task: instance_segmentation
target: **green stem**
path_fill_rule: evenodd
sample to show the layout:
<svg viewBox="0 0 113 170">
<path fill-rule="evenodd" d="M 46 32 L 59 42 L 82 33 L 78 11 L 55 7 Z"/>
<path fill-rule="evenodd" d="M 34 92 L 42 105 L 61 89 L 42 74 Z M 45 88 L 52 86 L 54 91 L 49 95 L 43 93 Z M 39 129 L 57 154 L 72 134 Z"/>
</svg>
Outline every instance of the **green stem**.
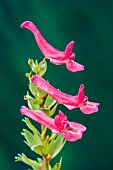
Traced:
<svg viewBox="0 0 113 170">
<path fill-rule="evenodd" d="M 43 158 L 45 166 L 46 169 L 44 170 L 49 170 L 49 166 L 51 158 L 51 157 L 50 153 L 48 156 L 44 156 Z"/>
<path fill-rule="evenodd" d="M 46 132 L 47 128 L 45 126 L 41 125 L 42 132 L 41 137 L 42 137 L 42 141 L 44 141 L 46 137 Z"/>
</svg>

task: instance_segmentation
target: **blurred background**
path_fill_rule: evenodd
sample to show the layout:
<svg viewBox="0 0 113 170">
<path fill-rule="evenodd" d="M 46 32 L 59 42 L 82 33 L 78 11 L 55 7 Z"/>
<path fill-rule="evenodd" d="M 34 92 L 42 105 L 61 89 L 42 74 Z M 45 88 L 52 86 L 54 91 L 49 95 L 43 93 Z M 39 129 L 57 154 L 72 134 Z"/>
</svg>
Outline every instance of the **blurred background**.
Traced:
<svg viewBox="0 0 113 170">
<path fill-rule="evenodd" d="M 26 102 L 22 99 L 28 89 L 28 81 L 24 74 L 30 71 L 28 64 L 27 63 L 29 57 L 41 61 L 43 57 L 35 41 L 32 33 L 26 29 L 20 29 L 20 24 L 27 20 L 34 22 L 48 42 L 56 48 L 63 51 L 68 43 L 72 40 L 76 42 L 73 50 L 76 54 L 76 61 L 86 66 L 84 72 L 73 73 L 68 71 L 64 65 L 60 66 L 51 65 L 48 59 L 48 70 L 44 78 L 49 81 L 55 87 L 69 94 L 76 95 L 80 84 L 84 83 L 86 88 L 85 93 L 89 98 L 90 101 L 100 102 L 99 112 L 91 115 L 84 115 L 77 109 L 70 111 L 68 109 L 61 105 L 57 108 L 62 110 L 68 117 L 70 121 L 75 121 L 83 124 L 87 127 L 87 131 L 84 134 L 82 140 L 72 143 L 67 142 L 64 149 L 62 151 L 55 159 L 52 164 L 59 162 L 61 155 L 63 158 L 62 170 L 69 170 L 73 169 L 80 170 L 113 170 L 113 115 L 112 111 L 113 103 L 113 1 L 109 0 L 105 0 L 101 1 L 97 0 L 64 0 L 36 0 L 32 1 L 28 0 L 21 1 L 1 0 L 0 3 L 0 49 L 1 52 L 0 57 L 1 96 L 0 119 L 0 164 L 1 170 L 25 170 L 29 167 L 20 162 L 18 163 L 14 163 L 14 156 L 18 153 L 24 152 L 28 157 L 37 158 L 23 142 L 23 138 L 20 133 L 25 126 L 23 122 L 21 121 L 23 117 L 19 112 L 21 105 L 26 105 Z"/>
</svg>

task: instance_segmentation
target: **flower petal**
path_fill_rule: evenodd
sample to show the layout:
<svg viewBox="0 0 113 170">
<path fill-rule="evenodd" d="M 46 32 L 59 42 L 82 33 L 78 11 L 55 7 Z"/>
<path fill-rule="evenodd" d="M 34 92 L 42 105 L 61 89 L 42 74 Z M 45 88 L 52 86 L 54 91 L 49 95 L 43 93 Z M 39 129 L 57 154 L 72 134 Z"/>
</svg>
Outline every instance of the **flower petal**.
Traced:
<svg viewBox="0 0 113 170">
<path fill-rule="evenodd" d="M 74 105 L 75 106 L 70 105 L 72 106 L 65 104 L 64 103 L 65 107 L 66 107 L 70 110 L 72 110 L 76 108 L 79 108 L 77 107 Z"/>
<path fill-rule="evenodd" d="M 78 123 L 72 122 L 70 122 L 69 125 L 70 126 L 69 129 L 68 129 L 62 133 L 65 139 L 72 142 L 76 141 L 82 138 L 83 132 L 86 131 L 86 127 L 83 125 Z"/>
<path fill-rule="evenodd" d="M 73 72 L 82 71 L 84 70 L 84 66 L 78 63 L 73 61 L 74 60 L 68 60 L 70 61 L 66 62 L 66 67 L 68 70 Z"/>
<path fill-rule="evenodd" d="M 91 114 L 99 111 L 98 110 L 99 103 L 91 102 L 88 101 L 80 107 L 80 110 L 85 114 Z"/>
<path fill-rule="evenodd" d="M 53 64 L 58 65 L 65 64 L 65 61 L 56 60 L 54 59 L 50 59 L 50 62 Z"/>
<path fill-rule="evenodd" d="M 64 130 L 65 124 L 62 122 L 67 121 L 68 121 L 66 116 L 65 116 L 63 112 L 59 111 L 59 113 L 55 118 L 55 124 L 58 131 L 62 131 L 63 128 Z"/>
<path fill-rule="evenodd" d="M 74 41 L 72 41 L 66 46 L 65 53 L 65 59 L 69 59 L 72 54 L 72 49 L 74 45 Z M 74 54 L 73 54 L 74 56 L 76 55 Z"/>
<path fill-rule="evenodd" d="M 80 103 L 82 103 L 84 99 L 85 95 L 84 97 L 84 88 L 85 88 L 83 84 L 81 84 L 79 90 L 78 94 L 79 102 Z"/>
</svg>

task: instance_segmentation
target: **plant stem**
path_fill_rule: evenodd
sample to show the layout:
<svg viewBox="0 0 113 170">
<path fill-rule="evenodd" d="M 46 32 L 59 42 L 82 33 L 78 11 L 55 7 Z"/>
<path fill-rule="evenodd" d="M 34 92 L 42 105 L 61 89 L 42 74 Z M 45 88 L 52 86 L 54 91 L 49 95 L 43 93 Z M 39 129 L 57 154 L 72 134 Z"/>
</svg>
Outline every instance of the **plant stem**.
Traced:
<svg viewBox="0 0 113 170">
<path fill-rule="evenodd" d="M 51 159 L 51 155 L 50 154 L 46 156 L 43 156 L 43 158 L 46 170 L 49 170 L 49 164 Z"/>
</svg>

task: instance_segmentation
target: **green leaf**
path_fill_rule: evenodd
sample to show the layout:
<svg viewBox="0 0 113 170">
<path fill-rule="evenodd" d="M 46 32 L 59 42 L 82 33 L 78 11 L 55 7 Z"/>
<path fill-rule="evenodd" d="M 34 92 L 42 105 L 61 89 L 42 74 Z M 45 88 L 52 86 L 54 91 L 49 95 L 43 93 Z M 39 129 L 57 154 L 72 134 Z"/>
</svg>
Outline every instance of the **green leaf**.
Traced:
<svg viewBox="0 0 113 170">
<path fill-rule="evenodd" d="M 58 103 L 54 104 L 56 105 L 51 109 L 49 116 L 52 116 L 55 112 L 58 105 Z"/>
<path fill-rule="evenodd" d="M 62 161 L 62 158 L 61 158 L 59 163 L 56 164 L 53 168 L 53 170 L 60 170 Z"/>
<path fill-rule="evenodd" d="M 24 136 L 26 140 L 31 146 L 42 145 L 42 142 L 40 138 L 37 134 L 33 134 L 29 131 L 27 129 L 23 129 L 22 135 Z"/>
<path fill-rule="evenodd" d="M 29 118 L 24 117 L 26 118 L 21 121 L 24 121 L 29 129 L 33 131 L 33 133 L 35 133 L 39 135 L 40 135 L 40 132 L 36 129 L 34 125 L 32 125 L 31 120 L 30 122 Z"/>
<path fill-rule="evenodd" d="M 25 137 L 26 141 L 24 141 L 31 149 L 32 150 L 41 155 L 42 155 L 42 151 L 41 153 L 42 147 L 42 142 L 40 138 L 36 133 L 34 134 L 33 134 L 26 129 L 23 129 L 23 132 L 21 134 Z"/>
<path fill-rule="evenodd" d="M 29 108 L 32 110 L 41 110 L 39 103 L 38 105 L 37 103 L 34 99 L 32 99 L 34 100 L 30 99 L 28 100 L 27 100 Z"/>
<path fill-rule="evenodd" d="M 43 150 L 43 146 L 41 145 L 35 145 L 37 146 L 33 146 L 32 145 L 31 150 L 42 156 Z"/>
<path fill-rule="evenodd" d="M 41 109 L 46 115 L 50 116 L 51 111 L 49 110 L 51 109 L 45 108 L 41 108 Z"/>
<path fill-rule="evenodd" d="M 34 97 L 36 98 L 34 98 L 30 96 L 28 91 L 27 90 L 27 95 L 25 96 L 24 97 L 25 100 L 28 100 L 32 102 L 33 103 L 38 104 L 42 104 L 43 103 L 43 99 L 39 96 L 39 93 L 37 98 L 37 96 Z"/>
<path fill-rule="evenodd" d="M 38 61 L 36 59 L 35 63 L 33 59 L 30 59 L 29 58 L 28 63 L 31 69 L 34 73 L 38 73 L 39 69 Z"/>
<path fill-rule="evenodd" d="M 43 153 L 46 155 L 50 154 L 49 153 L 49 145 L 50 147 L 49 142 L 49 138 L 47 138 L 44 143 Z"/>
<path fill-rule="evenodd" d="M 38 162 L 27 157 L 26 155 L 22 153 L 23 154 L 17 154 L 19 155 L 15 157 L 15 161 L 21 161 L 30 166 L 35 170 L 40 170 L 40 167 Z"/>
<path fill-rule="evenodd" d="M 63 136 L 60 134 L 58 134 L 56 138 L 50 142 L 50 153 L 52 156 L 53 159 L 61 150 L 64 146 L 66 142 L 66 140 L 64 140 Z"/>
<path fill-rule="evenodd" d="M 52 168 L 50 164 L 49 163 L 49 168 L 48 166 L 49 170 L 52 170 Z"/>
<path fill-rule="evenodd" d="M 38 70 L 39 68 L 38 75 L 42 77 L 45 73 L 47 69 L 47 62 L 44 60 L 40 62 L 39 65 Z"/>
<path fill-rule="evenodd" d="M 36 84 L 30 82 L 29 84 L 29 88 L 32 94 L 36 97 L 40 97 L 39 94 L 38 88 L 37 88 Z"/>
<path fill-rule="evenodd" d="M 38 88 L 39 96 L 42 98 L 46 97 L 47 93 L 43 91 Z"/>
<path fill-rule="evenodd" d="M 51 108 L 56 102 L 52 97 L 48 95 L 46 98 L 45 103 L 44 104 L 45 108 Z"/>
<path fill-rule="evenodd" d="M 43 160 L 41 158 L 37 158 L 38 162 L 42 164 L 44 164 Z"/>
</svg>

